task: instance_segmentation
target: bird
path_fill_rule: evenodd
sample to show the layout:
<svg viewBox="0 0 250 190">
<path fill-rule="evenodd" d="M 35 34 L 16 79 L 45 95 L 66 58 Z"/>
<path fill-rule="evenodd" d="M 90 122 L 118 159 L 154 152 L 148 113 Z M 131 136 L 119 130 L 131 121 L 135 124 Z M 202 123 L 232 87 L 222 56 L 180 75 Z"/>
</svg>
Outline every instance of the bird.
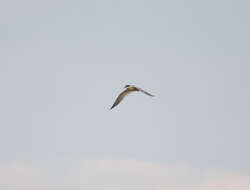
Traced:
<svg viewBox="0 0 250 190">
<path fill-rule="evenodd" d="M 153 97 L 155 96 L 145 91 L 144 90 L 133 85 L 125 85 L 124 88 L 127 88 L 122 92 L 121 92 L 110 109 L 112 109 L 120 103 L 124 98 L 126 96 L 132 92 L 137 91 L 139 91 L 149 96 Z"/>
</svg>

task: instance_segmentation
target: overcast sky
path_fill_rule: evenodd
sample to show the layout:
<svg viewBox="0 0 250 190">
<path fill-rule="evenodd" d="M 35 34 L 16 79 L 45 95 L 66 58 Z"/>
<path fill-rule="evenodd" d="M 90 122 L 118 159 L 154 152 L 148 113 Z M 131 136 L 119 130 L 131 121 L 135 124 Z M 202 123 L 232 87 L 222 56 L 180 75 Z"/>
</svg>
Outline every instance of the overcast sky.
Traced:
<svg viewBox="0 0 250 190">
<path fill-rule="evenodd" d="M 178 190 L 245 190 L 250 189 L 250 140 L 249 136 L 250 132 L 250 31 L 249 12 L 250 2 L 242 0 L 235 1 L 231 0 L 153 0 L 102 0 L 81 1 L 49 0 L 38 1 L 26 0 L 8 0 L 0 2 L 0 138 L 0 189 L 13 190 L 27 190 L 40 189 L 57 190 L 76 189 L 103 190 L 132 189 L 161 190 L 165 189 Z M 155 95 L 154 98 L 138 93 L 131 94 L 113 110 L 109 109 L 126 84 L 134 84 Z"/>
</svg>

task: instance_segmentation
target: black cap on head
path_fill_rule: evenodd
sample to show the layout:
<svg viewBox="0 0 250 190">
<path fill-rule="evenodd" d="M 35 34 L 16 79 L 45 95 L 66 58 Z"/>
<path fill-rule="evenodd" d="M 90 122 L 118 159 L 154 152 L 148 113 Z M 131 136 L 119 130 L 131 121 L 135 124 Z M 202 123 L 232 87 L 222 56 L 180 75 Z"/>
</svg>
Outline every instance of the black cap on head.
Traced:
<svg viewBox="0 0 250 190">
<path fill-rule="evenodd" d="M 130 86 L 131 85 L 125 85 L 124 89 L 125 88 L 126 88 Z"/>
</svg>

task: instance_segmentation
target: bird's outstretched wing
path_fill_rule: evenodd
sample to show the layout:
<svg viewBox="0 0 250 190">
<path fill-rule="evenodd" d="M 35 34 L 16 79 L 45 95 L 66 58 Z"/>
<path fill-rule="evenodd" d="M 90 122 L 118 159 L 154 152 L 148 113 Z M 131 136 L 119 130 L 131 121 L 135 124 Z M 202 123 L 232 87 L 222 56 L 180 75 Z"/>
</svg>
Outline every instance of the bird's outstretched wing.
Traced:
<svg viewBox="0 0 250 190">
<path fill-rule="evenodd" d="M 114 108 L 116 106 L 123 100 L 125 96 L 132 92 L 133 91 L 127 89 L 125 90 L 121 93 L 119 95 L 114 103 L 110 109 Z"/>
<path fill-rule="evenodd" d="M 140 88 L 137 88 L 139 91 L 145 93 L 146 95 L 154 97 L 155 96 L 147 92 Z"/>
</svg>

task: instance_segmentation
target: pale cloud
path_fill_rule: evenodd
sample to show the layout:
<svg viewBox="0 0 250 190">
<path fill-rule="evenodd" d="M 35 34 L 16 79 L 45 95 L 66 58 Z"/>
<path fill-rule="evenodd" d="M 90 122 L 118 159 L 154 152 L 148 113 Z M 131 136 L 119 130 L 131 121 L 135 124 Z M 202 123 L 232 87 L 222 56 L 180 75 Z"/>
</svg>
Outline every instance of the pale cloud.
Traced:
<svg viewBox="0 0 250 190">
<path fill-rule="evenodd" d="M 80 189 L 97 190 L 101 189 L 106 190 L 128 189 L 133 190 L 141 189 L 148 190 L 163 190 L 167 189 L 176 190 L 236 190 L 234 189 L 246 190 L 250 189 L 250 174 L 232 172 L 215 169 L 208 169 L 204 171 L 184 166 L 174 166 L 162 163 L 155 163 L 133 160 L 126 160 L 104 159 L 102 160 L 88 160 L 77 162 L 66 161 L 59 170 L 52 167 L 33 167 L 23 164 L 15 164 L 8 166 L 0 167 L 0 189 L 15 190 L 38 190 L 42 189 L 53 190 Z"/>
</svg>

